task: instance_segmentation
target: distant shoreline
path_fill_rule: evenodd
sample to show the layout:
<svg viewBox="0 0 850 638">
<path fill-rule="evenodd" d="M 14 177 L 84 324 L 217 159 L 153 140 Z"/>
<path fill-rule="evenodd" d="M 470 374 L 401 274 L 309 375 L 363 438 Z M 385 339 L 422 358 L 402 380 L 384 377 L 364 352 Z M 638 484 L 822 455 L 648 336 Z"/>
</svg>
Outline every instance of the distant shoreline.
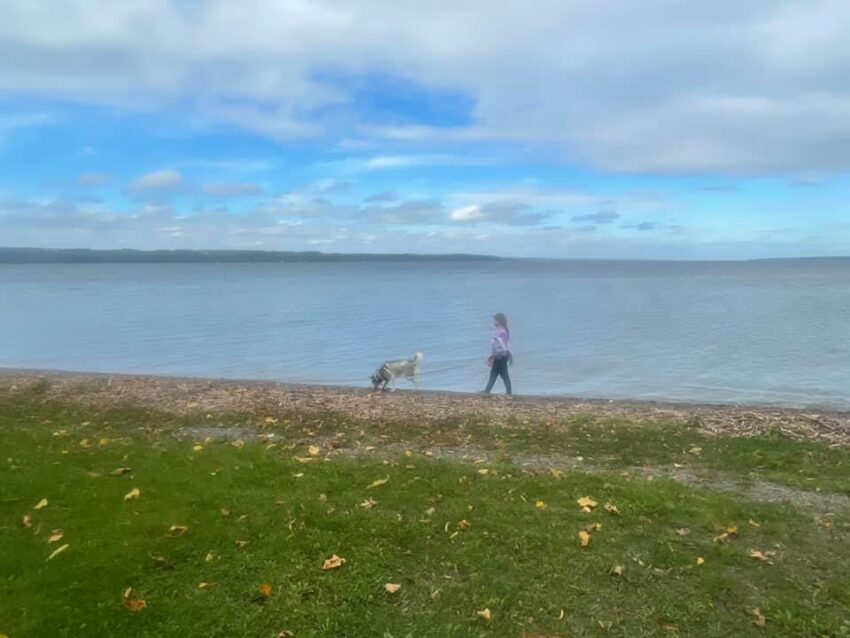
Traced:
<svg viewBox="0 0 850 638">
<path fill-rule="evenodd" d="M 280 383 L 260 380 L 238 380 L 144 375 L 53 371 L 0 368 L 0 392 L 36 393 L 45 399 L 104 407 L 135 406 L 180 413 L 251 412 L 267 407 L 304 413 L 343 414 L 352 418 L 373 421 L 402 421 L 410 425 L 434 423 L 450 419 L 485 419 L 494 424 L 509 426 L 518 419 L 547 427 L 556 419 L 585 417 L 659 423 L 685 423 L 721 436 L 754 436 L 772 433 L 799 440 L 813 440 L 850 447 L 850 411 L 772 406 L 752 406 L 625 400 L 584 399 L 559 396 L 516 396 L 511 398 L 445 391 L 400 391 L 393 393 L 377 393 L 365 388 Z"/>
<path fill-rule="evenodd" d="M 53 249 L 0 247 L 0 264 L 40 264 L 157 263 L 288 263 L 311 262 L 335 263 L 352 262 L 492 262 L 506 260 L 502 257 L 458 253 L 454 254 L 427 254 L 405 253 L 393 254 L 347 253 L 241 250 L 141 250 L 127 249 L 105 250 L 83 249 Z"/>
</svg>

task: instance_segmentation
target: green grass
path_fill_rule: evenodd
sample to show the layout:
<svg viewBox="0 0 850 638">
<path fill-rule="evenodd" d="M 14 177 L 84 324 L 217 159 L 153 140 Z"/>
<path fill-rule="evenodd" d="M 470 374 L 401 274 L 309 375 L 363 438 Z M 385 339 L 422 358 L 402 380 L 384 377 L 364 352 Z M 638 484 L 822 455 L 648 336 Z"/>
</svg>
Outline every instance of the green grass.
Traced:
<svg viewBox="0 0 850 638">
<path fill-rule="evenodd" d="M 331 431 L 349 444 L 381 435 L 335 418 L 307 420 L 294 429 L 277 424 L 277 448 L 249 442 L 239 449 L 227 442 L 208 443 L 196 452 L 192 442 L 173 437 L 175 429 L 198 420 L 145 411 L 108 411 L 3 399 L 0 410 L 0 633 L 10 636 L 184 636 L 273 637 L 285 629 L 301 636 L 451 637 L 456 636 L 850 636 L 850 513 L 839 510 L 825 527 L 821 513 L 756 502 L 706 489 L 689 488 L 667 480 L 646 481 L 620 474 L 625 465 L 686 461 L 749 476 L 755 458 L 761 475 L 788 478 L 817 473 L 823 459 L 832 459 L 820 484 L 825 491 L 845 477 L 847 452 L 773 439 L 704 441 L 699 457 L 686 452 L 696 432 L 655 430 L 641 440 L 627 425 L 576 423 L 568 450 L 612 469 L 598 473 L 531 474 L 509 463 L 482 465 L 441 462 L 419 454 L 299 463 L 292 456 L 307 456 L 304 428 L 322 435 L 322 456 Z M 547 441 L 529 431 L 513 438 L 510 431 L 490 432 L 491 445 L 508 457 L 521 451 L 550 452 L 565 441 Z M 453 432 L 484 440 L 476 424 L 455 423 L 435 433 L 413 428 L 400 438 L 411 442 Z M 148 603 L 143 611 L 133 614 L 122 605 L 122 592 L 129 586 Z M 602 524 L 588 548 L 580 548 L 577 532 L 594 521 Z M 338 570 L 322 571 L 322 562 L 336 552 L 348 562 Z M 582 513 L 575 500 L 589 495 L 600 503 L 594 513 Z M 750 549 L 777 552 L 772 566 L 750 558 Z M 740 533 L 727 544 L 714 542 L 713 538 L 733 523 Z M 212 419 L 233 425 L 256 421 L 254 416 L 234 415 Z M 274 587 L 265 605 L 254 601 L 263 582 Z M 185 536 L 168 537 L 171 525 L 188 525 Z M 765 629 L 754 625 L 754 607 L 768 619 Z M 45 542 L 55 528 L 65 533 L 58 543 Z M 493 613 L 489 624 L 475 616 L 484 607 Z M 111 477 L 112 469 L 131 466 L 132 474 Z M 608 573 L 615 563 L 626 566 L 622 578 Z M 389 582 L 403 585 L 393 596 L 382 589 Z M 619 516 L 602 511 L 605 502 L 617 504 Z M 67 542 L 69 548 L 48 562 L 49 553 Z M 141 491 L 138 500 L 123 500 L 134 486 Z M 379 503 L 369 510 L 359 505 L 370 496 Z M 368 490 L 373 480 L 386 477 L 388 483 Z M 37 512 L 32 507 L 44 497 L 50 504 Z M 457 530 L 461 519 L 471 523 L 468 531 Z M 216 583 L 211 590 L 198 589 L 200 582 Z M 22 525 L 23 514 L 31 516 L 32 528 Z"/>
</svg>

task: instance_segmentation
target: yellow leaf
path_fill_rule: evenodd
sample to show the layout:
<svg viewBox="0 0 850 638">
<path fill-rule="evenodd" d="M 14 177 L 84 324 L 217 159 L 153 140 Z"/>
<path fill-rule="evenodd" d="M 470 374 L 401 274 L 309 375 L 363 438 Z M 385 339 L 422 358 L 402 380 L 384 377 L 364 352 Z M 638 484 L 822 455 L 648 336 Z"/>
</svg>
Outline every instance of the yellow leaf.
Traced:
<svg viewBox="0 0 850 638">
<path fill-rule="evenodd" d="M 134 613 L 140 612 L 142 610 L 146 607 L 146 602 L 142 599 L 132 597 L 133 589 L 128 587 L 124 592 L 122 596 L 124 606 L 130 611 Z"/>
<path fill-rule="evenodd" d="M 198 588 L 202 590 L 208 590 L 215 586 L 217 584 L 213 582 L 202 582 L 198 584 Z"/>
<path fill-rule="evenodd" d="M 319 446 L 311 445 L 308 449 L 308 453 L 310 456 L 314 456 L 314 457 L 319 455 L 321 450 Z"/>
<path fill-rule="evenodd" d="M 64 534 L 62 530 L 56 529 L 51 534 L 47 541 L 48 545 L 52 543 L 57 542 L 63 538 Z"/>
<path fill-rule="evenodd" d="M 725 531 L 725 533 L 729 534 L 731 536 L 737 535 L 738 533 L 738 529 L 737 525 L 728 525 Z"/>
<path fill-rule="evenodd" d="M 384 587 L 385 591 L 390 594 L 394 594 L 398 592 L 401 588 L 400 584 L 387 583 Z"/>
<path fill-rule="evenodd" d="M 615 564 L 612 568 L 610 573 L 614 576 L 619 576 L 617 577 L 623 576 L 624 570 L 624 565 L 622 564 Z"/>
<path fill-rule="evenodd" d="M 389 480 L 389 476 L 388 476 L 383 479 L 378 479 L 374 481 L 369 485 L 368 484 L 367 489 L 371 489 L 386 484 Z"/>
<path fill-rule="evenodd" d="M 702 448 L 697 446 L 691 445 L 687 451 L 689 453 L 695 455 L 700 455 L 702 451 Z"/>
<path fill-rule="evenodd" d="M 563 471 L 558 469 L 553 468 L 551 469 L 550 470 L 550 474 L 555 478 L 562 478 L 563 474 L 564 474 Z"/>
<path fill-rule="evenodd" d="M 591 536 L 586 530 L 582 530 L 578 532 L 578 536 L 580 543 L 581 547 L 588 547 L 591 541 Z"/>
<path fill-rule="evenodd" d="M 111 442 L 109 438 L 104 437 L 104 438 L 99 439 L 98 444 L 98 446 L 103 447 L 107 446 Z"/>
<path fill-rule="evenodd" d="M 490 470 L 486 468 L 482 468 L 478 470 L 478 473 L 483 476 L 485 476 L 489 474 L 490 472 Z"/>
<path fill-rule="evenodd" d="M 370 509 L 379 503 L 370 497 L 362 502 L 360 505 L 361 508 Z"/>
<path fill-rule="evenodd" d="M 492 617 L 489 607 L 482 610 L 477 611 L 477 617 L 489 623 Z"/>
<path fill-rule="evenodd" d="M 229 517 L 231 513 L 229 509 L 225 508 L 221 508 L 220 511 L 221 515 L 224 519 Z"/>
<path fill-rule="evenodd" d="M 703 557 L 697 557 L 696 562 L 697 565 L 700 566 L 704 565 L 705 561 Z"/>
<path fill-rule="evenodd" d="M 86 437 L 79 442 L 80 447 L 86 449 L 92 446 L 90 442 Z"/>
<path fill-rule="evenodd" d="M 204 446 L 200 444 L 195 444 L 194 446 L 193 444 L 192 450 L 197 452 L 198 451 L 202 451 L 204 448 Z"/>
<path fill-rule="evenodd" d="M 288 630 L 284 630 L 280 632 L 279 632 L 276 638 L 294 638 L 295 635 L 293 631 Z"/>
<path fill-rule="evenodd" d="M 259 588 L 259 593 L 264 599 L 268 599 L 271 595 L 272 591 L 272 585 L 268 583 L 263 583 Z"/>
<path fill-rule="evenodd" d="M 471 527 L 471 525 L 465 518 L 457 523 L 457 528 L 462 531 L 468 531 Z"/>
<path fill-rule="evenodd" d="M 188 526 L 178 525 L 172 525 L 168 531 L 168 535 L 172 537 L 178 537 L 184 535 L 188 530 Z"/>
<path fill-rule="evenodd" d="M 582 497 L 577 500 L 577 504 L 585 511 L 590 511 L 598 505 L 596 501 L 589 497 Z"/>
<path fill-rule="evenodd" d="M 766 627 L 766 619 L 759 609 L 760 608 L 752 609 L 752 613 L 755 617 L 754 624 L 759 627 Z"/>
<path fill-rule="evenodd" d="M 324 561 L 322 568 L 324 570 L 331 570 L 336 569 L 340 567 L 346 563 L 346 559 L 336 555 L 337 554 L 333 554 L 332 557 Z"/>
<path fill-rule="evenodd" d="M 124 496 L 124 500 L 127 501 L 134 499 L 137 499 L 140 495 L 140 491 L 138 488 L 134 488 Z"/>
<path fill-rule="evenodd" d="M 750 526 L 758 528 L 762 526 L 761 525 L 752 519 L 749 519 L 748 523 L 749 521 Z"/>
<path fill-rule="evenodd" d="M 206 563 L 207 562 L 210 562 L 214 560 L 215 557 L 213 553 L 212 552 L 208 552 L 205 558 Z"/>
<path fill-rule="evenodd" d="M 237 440 L 232 442 L 231 445 L 237 449 L 241 449 L 244 445 L 244 440 L 240 439 Z"/>
<path fill-rule="evenodd" d="M 45 498 L 43 498 L 34 506 L 33 510 L 40 510 L 47 506 L 49 501 Z"/>
<path fill-rule="evenodd" d="M 602 527 L 601 523 L 595 522 L 596 523 L 591 523 L 586 525 L 583 529 L 589 533 L 592 533 L 601 529 L 602 529 Z"/>
<path fill-rule="evenodd" d="M 132 471 L 131 468 L 127 467 L 120 467 L 110 472 L 110 475 L 115 476 L 119 476 L 123 475 Z"/>
<path fill-rule="evenodd" d="M 293 460 L 303 464 L 311 463 L 317 460 L 315 457 L 305 457 L 293 456 Z"/>
<path fill-rule="evenodd" d="M 537 500 L 534 506 L 538 509 L 545 509 L 547 506 L 545 502 L 541 500 Z"/>
<path fill-rule="evenodd" d="M 238 549 L 242 549 L 248 545 L 250 541 L 242 540 L 236 540 L 235 543 Z"/>
<path fill-rule="evenodd" d="M 690 534 L 690 529 L 688 528 L 680 528 L 676 529 L 676 534 L 680 536 L 686 536 Z"/>
<path fill-rule="evenodd" d="M 22 520 L 22 522 L 25 528 L 32 528 L 32 520 L 30 515 L 28 514 L 24 514 Z"/>
<path fill-rule="evenodd" d="M 618 514 L 620 513 L 616 505 L 613 504 L 609 502 L 605 503 L 604 508 L 607 513 L 614 514 Z"/>
<path fill-rule="evenodd" d="M 264 422 L 265 424 L 269 425 L 277 423 L 279 421 L 275 418 L 271 417 L 265 417 Z"/>
<path fill-rule="evenodd" d="M 49 561 L 69 548 L 69 544 L 64 544 L 52 552 L 49 556 L 47 560 Z"/>
</svg>

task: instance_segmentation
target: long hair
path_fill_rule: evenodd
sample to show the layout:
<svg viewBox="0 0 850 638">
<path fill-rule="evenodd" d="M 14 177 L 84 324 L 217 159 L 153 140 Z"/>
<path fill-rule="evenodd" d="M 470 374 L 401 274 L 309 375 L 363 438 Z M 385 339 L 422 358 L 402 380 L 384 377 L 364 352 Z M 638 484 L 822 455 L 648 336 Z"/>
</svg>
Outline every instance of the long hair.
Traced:
<svg viewBox="0 0 850 638">
<path fill-rule="evenodd" d="M 510 329 L 509 331 L 506 315 L 500 312 L 501 313 L 496 313 L 493 317 L 494 322 L 505 329 L 510 336 Z"/>
</svg>

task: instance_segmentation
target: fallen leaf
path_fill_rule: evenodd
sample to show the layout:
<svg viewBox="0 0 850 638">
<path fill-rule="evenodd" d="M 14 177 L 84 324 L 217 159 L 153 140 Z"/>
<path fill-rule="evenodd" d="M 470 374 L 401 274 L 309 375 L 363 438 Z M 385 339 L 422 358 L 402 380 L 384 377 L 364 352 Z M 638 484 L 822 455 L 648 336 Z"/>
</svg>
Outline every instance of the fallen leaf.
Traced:
<svg viewBox="0 0 850 638">
<path fill-rule="evenodd" d="M 757 528 L 761 527 L 761 525 L 752 519 L 748 519 L 750 520 L 748 522 L 750 526 Z"/>
<path fill-rule="evenodd" d="M 398 592 L 401 588 L 400 584 L 387 583 L 384 587 L 385 591 L 390 594 L 394 594 Z"/>
<path fill-rule="evenodd" d="M 110 472 L 111 477 L 112 476 L 121 476 L 128 473 L 132 472 L 132 469 L 128 467 L 120 467 Z"/>
<path fill-rule="evenodd" d="M 236 539 L 235 544 L 238 549 L 242 549 L 248 545 L 250 541 L 242 540 L 237 540 Z"/>
<path fill-rule="evenodd" d="M 293 456 L 292 458 L 296 461 L 303 464 L 306 464 L 314 462 L 317 460 L 319 460 L 314 457 L 305 457 Z"/>
<path fill-rule="evenodd" d="M 207 562 L 210 562 L 214 560 L 215 557 L 213 553 L 212 552 L 208 552 L 205 558 L 206 563 Z"/>
<path fill-rule="evenodd" d="M 47 506 L 49 501 L 45 498 L 43 498 L 35 505 L 33 509 L 36 510 L 40 510 Z"/>
<path fill-rule="evenodd" d="M 278 423 L 278 419 L 271 417 L 265 417 L 264 422 L 266 425 L 270 425 Z"/>
<path fill-rule="evenodd" d="M 750 557 L 754 559 L 768 564 L 773 566 L 773 562 L 771 559 L 775 556 L 775 552 L 764 552 L 757 550 L 750 550 Z"/>
<path fill-rule="evenodd" d="M 564 609 L 561 609 L 558 618 L 558 620 L 563 620 L 565 616 L 565 612 Z"/>
<path fill-rule="evenodd" d="M 370 497 L 362 502 L 360 505 L 361 508 L 370 509 L 374 507 L 374 506 L 378 504 L 379 503 Z"/>
<path fill-rule="evenodd" d="M 198 584 L 198 588 L 202 590 L 208 590 L 215 586 L 217 584 L 213 582 L 202 582 Z"/>
<path fill-rule="evenodd" d="M 562 472 L 564 471 L 557 469 L 553 468 L 551 469 L 550 470 L 550 474 L 555 478 L 562 478 L 564 473 Z"/>
<path fill-rule="evenodd" d="M 22 520 L 22 524 L 27 528 L 31 528 L 32 526 L 32 520 L 30 515 L 28 514 L 24 514 Z"/>
<path fill-rule="evenodd" d="M 580 543 L 581 547 L 588 547 L 591 541 L 591 536 L 586 530 L 582 530 L 578 532 L 578 536 Z"/>
<path fill-rule="evenodd" d="M 545 502 L 541 500 L 537 500 L 534 506 L 538 509 L 545 509 L 547 506 Z"/>
<path fill-rule="evenodd" d="M 168 531 L 168 535 L 172 537 L 178 537 L 184 535 L 188 530 L 188 526 L 178 525 L 172 525 Z"/>
<path fill-rule="evenodd" d="M 479 618 L 490 623 L 492 615 L 488 607 L 484 609 L 476 612 L 478 617 Z"/>
<path fill-rule="evenodd" d="M 700 455 L 702 451 L 702 448 L 697 446 L 691 445 L 687 451 L 690 454 L 696 455 Z"/>
<path fill-rule="evenodd" d="M 612 568 L 610 573 L 614 576 L 619 576 L 617 577 L 623 576 L 624 570 L 624 565 L 622 564 L 615 564 Z"/>
<path fill-rule="evenodd" d="M 620 513 L 616 505 L 613 504 L 609 502 L 606 502 L 604 506 L 605 511 L 610 514 L 616 514 L 618 515 Z"/>
<path fill-rule="evenodd" d="M 134 488 L 124 496 L 124 500 L 127 501 L 134 499 L 137 499 L 140 495 L 140 491 L 138 488 Z"/>
<path fill-rule="evenodd" d="M 386 484 L 389 480 L 389 476 L 388 476 L 383 479 L 378 479 L 374 481 L 369 485 L 368 485 L 366 489 L 371 489 Z"/>
<path fill-rule="evenodd" d="M 263 583 L 259 588 L 259 593 L 264 599 L 268 599 L 271 595 L 272 591 L 272 585 L 268 583 Z"/>
<path fill-rule="evenodd" d="M 130 611 L 134 613 L 140 612 L 142 610 L 146 607 L 146 601 L 140 598 L 134 598 L 132 588 L 128 587 L 123 593 L 122 598 L 124 606 Z"/>
<path fill-rule="evenodd" d="M 690 529 L 688 528 L 680 528 L 676 529 L 676 534 L 683 537 L 689 535 L 690 533 Z"/>
<path fill-rule="evenodd" d="M 321 450 L 319 446 L 312 445 L 308 447 L 308 453 L 310 456 L 314 456 L 314 457 L 319 455 Z"/>
<path fill-rule="evenodd" d="M 478 470 L 478 474 L 483 476 L 487 476 L 490 472 L 490 470 L 486 468 L 482 468 Z"/>
<path fill-rule="evenodd" d="M 231 513 L 229 509 L 225 508 L 220 508 L 220 513 L 223 518 L 229 518 Z"/>
<path fill-rule="evenodd" d="M 204 446 L 200 444 L 194 444 L 192 448 L 193 451 L 202 451 L 204 448 Z"/>
<path fill-rule="evenodd" d="M 676 624 L 672 623 L 662 623 L 660 626 L 665 630 L 671 632 L 678 632 L 678 627 Z"/>
<path fill-rule="evenodd" d="M 293 632 L 289 630 L 284 630 L 280 632 L 279 632 L 276 638 L 292 638 L 295 636 L 294 632 Z"/>
<path fill-rule="evenodd" d="M 79 442 L 80 447 L 86 449 L 91 447 L 91 443 L 90 442 L 86 437 Z"/>
<path fill-rule="evenodd" d="M 340 567 L 346 563 L 346 559 L 336 555 L 337 554 L 333 554 L 332 557 L 324 561 L 322 568 L 324 570 L 331 570 L 336 569 Z"/>
<path fill-rule="evenodd" d="M 593 510 L 598 504 L 596 501 L 589 497 L 582 497 L 577 499 L 577 503 L 583 512 L 589 512 Z"/>
<path fill-rule="evenodd" d="M 766 627 L 766 618 L 761 612 L 759 608 L 752 609 L 752 613 L 755 617 L 754 624 L 759 627 Z"/>
<path fill-rule="evenodd" d="M 49 556 L 47 560 L 49 561 L 69 548 L 69 544 L 64 544 L 52 552 Z"/>
<path fill-rule="evenodd" d="M 700 566 L 704 565 L 705 561 L 703 557 L 697 557 L 696 562 L 697 565 Z"/>
<path fill-rule="evenodd" d="M 462 531 L 468 531 L 471 527 L 471 523 L 469 523 L 465 518 L 457 523 L 457 528 Z"/>
<path fill-rule="evenodd" d="M 594 523 L 587 524 L 583 529 L 589 533 L 592 533 L 601 529 L 602 529 L 602 525 L 600 523 L 596 522 Z"/>
<path fill-rule="evenodd" d="M 232 442 L 231 445 L 236 448 L 239 449 L 243 448 L 245 443 L 244 444 L 244 440 L 240 439 L 237 440 Z"/>
<path fill-rule="evenodd" d="M 64 534 L 62 530 L 56 529 L 51 534 L 47 541 L 48 545 L 52 543 L 57 542 L 63 538 Z"/>
</svg>

